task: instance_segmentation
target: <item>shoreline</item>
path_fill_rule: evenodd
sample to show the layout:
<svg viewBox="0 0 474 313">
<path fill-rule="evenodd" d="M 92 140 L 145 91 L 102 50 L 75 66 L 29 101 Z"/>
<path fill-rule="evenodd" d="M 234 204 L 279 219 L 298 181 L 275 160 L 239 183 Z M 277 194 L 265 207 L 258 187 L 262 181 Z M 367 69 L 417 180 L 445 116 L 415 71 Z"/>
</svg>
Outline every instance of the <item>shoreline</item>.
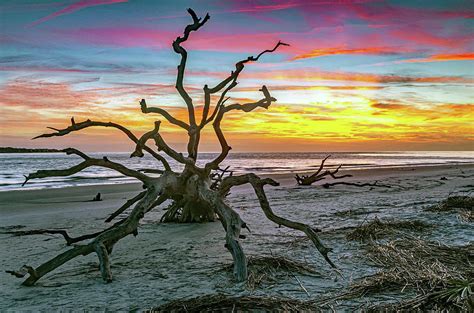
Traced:
<svg viewBox="0 0 474 313">
<path fill-rule="evenodd" d="M 393 174 L 408 173 L 415 171 L 420 172 L 426 171 L 459 168 L 467 168 L 465 169 L 474 168 L 474 163 L 465 163 L 452 163 L 448 164 L 444 163 L 434 164 L 430 164 L 396 165 L 350 169 L 341 168 L 339 174 L 350 174 L 354 176 L 352 177 L 345 178 L 344 181 L 366 180 L 370 178 L 376 178 L 380 176 Z M 131 189 L 140 190 L 133 185 L 141 186 L 140 182 L 99 182 L 82 185 L 66 186 L 44 186 L 36 188 L 27 188 L 22 189 L 22 187 L 16 188 L 2 189 L 0 188 L 0 198 L 3 193 L 18 192 L 38 192 L 46 190 L 57 190 L 66 189 L 73 190 L 77 188 L 96 188 L 113 189 L 118 186 L 131 186 Z M 316 166 L 314 171 L 297 171 L 281 173 L 260 174 L 256 173 L 258 176 L 271 178 L 278 181 L 282 184 L 280 185 L 289 186 L 291 181 L 295 182 L 294 177 L 295 174 L 308 174 L 317 171 Z M 330 168 L 334 168 L 337 166 L 330 166 Z M 240 173 L 235 175 L 241 175 Z"/>
<path fill-rule="evenodd" d="M 70 186 L 59 188 L 30 189 L 20 190 L 6 190 L 0 192 L 0 212 L 3 216 L 5 223 L 11 216 L 19 215 L 37 214 L 37 212 L 45 212 L 52 213 L 60 211 L 65 214 L 86 211 L 92 208 L 107 210 L 120 207 L 124 202 L 143 190 L 141 182 L 133 183 L 102 184 L 77 186 Z M 325 182 L 335 182 L 339 181 L 356 182 L 378 181 L 383 184 L 395 178 L 411 178 L 416 179 L 424 175 L 439 175 L 438 179 L 450 173 L 461 175 L 463 170 L 474 170 L 474 164 L 465 164 L 461 165 L 443 165 L 418 167 L 376 168 L 357 170 L 340 171 L 339 174 L 350 174 L 355 175 L 341 180 L 325 179 L 311 186 L 297 186 L 293 173 L 265 175 L 260 176 L 271 178 L 279 182 L 281 186 L 275 188 L 302 188 L 320 190 L 318 186 Z M 240 195 L 252 192 L 252 187 L 247 184 L 232 188 L 232 194 Z M 98 192 L 102 193 L 102 201 L 91 201 Z M 270 191 L 276 187 L 267 187 Z M 359 188 L 362 192 L 365 188 Z M 5 224 L 0 221 L 0 225 Z"/>
</svg>

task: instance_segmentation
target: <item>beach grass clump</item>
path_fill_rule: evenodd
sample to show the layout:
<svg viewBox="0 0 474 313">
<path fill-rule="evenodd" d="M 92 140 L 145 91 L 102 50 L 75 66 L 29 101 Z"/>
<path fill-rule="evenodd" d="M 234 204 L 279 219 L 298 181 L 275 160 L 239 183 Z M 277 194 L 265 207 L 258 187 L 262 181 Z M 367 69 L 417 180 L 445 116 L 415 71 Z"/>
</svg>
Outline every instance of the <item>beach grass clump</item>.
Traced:
<svg viewBox="0 0 474 313">
<path fill-rule="evenodd" d="M 427 211 L 436 212 L 442 212 L 446 213 L 453 212 L 457 212 L 461 220 L 468 222 L 474 222 L 474 197 L 468 196 L 456 195 L 458 196 L 451 196 L 437 204 L 426 208 Z"/>
<path fill-rule="evenodd" d="M 375 240 L 403 231 L 415 231 L 420 232 L 425 230 L 431 227 L 431 225 L 421 221 L 417 220 L 387 220 L 383 221 L 376 217 L 372 221 L 362 224 L 346 235 L 347 240 L 356 240 L 360 241 Z"/>
<path fill-rule="evenodd" d="M 302 301 L 280 297 L 235 296 L 230 296 L 222 294 L 213 294 L 187 299 L 178 299 L 156 308 L 144 312 L 321 312 L 320 308 L 312 302 Z"/>
<path fill-rule="evenodd" d="M 384 268 L 377 273 L 354 282 L 350 287 L 349 296 L 354 297 L 391 291 L 412 291 L 418 294 L 415 298 L 406 302 L 387 305 L 376 308 L 389 311 L 407 308 L 417 308 L 423 310 L 442 309 L 451 309 L 455 310 L 466 309 L 472 306 L 472 302 L 474 282 L 474 243 L 463 246 L 452 247 L 411 237 L 405 237 L 386 243 L 373 243 L 367 247 L 370 259 L 377 265 Z"/>
<path fill-rule="evenodd" d="M 263 285 L 277 284 L 278 283 L 285 280 L 291 279 L 296 281 L 295 274 L 299 274 L 317 276 L 322 276 L 317 271 L 306 263 L 279 256 L 251 256 L 248 260 L 248 278 L 246 283 L 247 289 L 254 290 Z M 232 271 L 233 266 L 226 266 L 224 270 Z"/>
</svg>

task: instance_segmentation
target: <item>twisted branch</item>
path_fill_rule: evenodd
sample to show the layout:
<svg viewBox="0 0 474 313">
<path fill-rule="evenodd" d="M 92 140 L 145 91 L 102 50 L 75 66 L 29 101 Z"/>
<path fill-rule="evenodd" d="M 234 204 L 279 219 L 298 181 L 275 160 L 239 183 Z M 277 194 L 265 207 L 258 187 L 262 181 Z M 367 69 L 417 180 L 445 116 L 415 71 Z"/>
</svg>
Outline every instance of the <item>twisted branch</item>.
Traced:
<svg viewBox="0 0 474 313">
<path fill-rule="evenodd" d="M 115 128 L 123 132 L 131 140 L 136 144 L 138 144 L 139 140 L 132 132 L 125 127 L 119 124 L 110 122 L 92 121 L 88 119 L 82 122 L 76 123 L 73 117 L 71 119 L 71 125 L 64 129 L 59 129 L 47 127 L 54 130 L 57 132 L 52 133 L 48 133 L 42 134 L 31 139 L 54 137 L 57 136 L 64 136 L 70 133 L 75 131 L 79 131 L 86 128 L 93 127 L 108 127 Z M 142 148 L 149 153 L 163 164 L 166 169 L 169 169 L 170 167 L 167 161 L 160 155 L 147 146 L 143 146 Z M 136 156 L 143 156 L 143 154 L 137 155 L 132 154 L 131 157 Z"/>
<path fill-rule="evenodd" d="M 221 162 L 226 158 L 231 148 L 228 144 L 223 133 L 220 125 L 225 113 L 234 110 L 241 110 L 245 112 L 249 112 L 259 107 L 267 109 L 273 101 L 277 100 L 271 96 L 266 86 L 262 86 L 262 89 L 259 90 L 263 92 L 265 98 L 262 99 L 256 102 L 241 104 L 236 103 L 226 106 L 221 106 L 213 123 L 214 130 L 217 137 L 219 141 L 221 148 L 221 153 L 212 161 L 206 164 L 205 167 L 206 171 L 216 170 Z"/>
<path fill-rule="evenodd" d="M 334 179 L 340 179 L 348 177 L 352 177 L 352 175 L 348 174 L 337 176 L 336 175 L 342 166 L 342 164 L 341 164 L 333 171 L 327 170 L 323 172 L 322 171 L 324 167 L 325 161 L 332 155 L 328 155 L 322 160 L 319 168 L 316 172 L 311 175 L 301 175 L 296 174 L 295 177 L 296 180 L 298 185 L 302 185 L 307 186 L 312 184 L 315 182 L 322 180 L 326 178 L 326 176 L 330 176 Z"/>
<path fill-rule="evenodd" d="M 39 170 L 26 176 L 22 186 L 24 186 L 29 180 L 34 179 L 52 177 L 60 177 L 69 176 L 79 172 L 89 167 L 93 166 L 97 166 L 112 169 L 126 176 L 133 177 L 141 181 L 146 184 L 151 178 L 144 174 L 134 170 L 128 168 L 119 163 L 113 162 L 109 160 L 105 157 L 102 159 L 97 159 L 88 157 L 84 161 L 76 165 L 66 169 L 52 170 Z"/>
<path fill-rule="evenodd" d="M 156 113 L 160 114 L 167 119 L 170 123 L 178 126 L 186 130 L 189 130 L 189 125 L 182 121 L 175 118 L 169 113 L 165 110 L 161 108 L 153 107 L 148 107 L 144 98 L 140 101 L 141 111 L 146 114 L 149 113 Z"/>
<path fill-rule="evenodd" d="M 210 18 L 209 14 L 205 15 L 204 19 L 198 18 L 196 14 L 191 8 L 187 10 L 193 19 L 193 23 L 186 26 L 182 37 L 178 37 L 173 43 L 173 48 L 175 52 L 181 55 L 181 60 L 178 66 L 178 72 L 176 82 L 176 88 L 186 104 L 188 109 L 189 118 L 189 122 L 191 126 L 196 125 L 193 102 L 191 98 L 186 91 L 183 85 L 184 74 L 187 58 L 187 51 L 180 45 L 187 40 L 189 36 L 192 31 L 196 31 L 204 25 Z"/>
<path fill-rule="evenodd" d="M 241 185 L 247 183 L 251 184 L 259 200 L 262 209 L 267 218 L 279 225 L 281 225 L 304 232 L 313 243 L 317 249 L 331 267 L 336 268 L 335 264 L 329 259 L 328 254 L 332 249 L 326 247 L 318 238 L 317 234 L 320 230 L 313 228 L 306 224 L 291 221 L 277 215 L 272 211 L 263 187 L 267 184 L 273 186 L 278 186 L 279 183 L 270 178 L 262 179 L 252 173 L 243 175 L 227 177 L 222 181 L 220 189 L 221 194 L 228 192 L 233 186 Z"/>
</svg>

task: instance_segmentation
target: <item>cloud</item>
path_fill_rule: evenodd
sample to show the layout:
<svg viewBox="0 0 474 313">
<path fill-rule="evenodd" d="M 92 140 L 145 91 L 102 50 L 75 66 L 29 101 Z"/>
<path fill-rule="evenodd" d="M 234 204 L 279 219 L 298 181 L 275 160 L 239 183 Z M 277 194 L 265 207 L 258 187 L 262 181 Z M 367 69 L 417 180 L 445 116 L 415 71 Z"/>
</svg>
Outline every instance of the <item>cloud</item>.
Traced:
<svg viewBox="0 0 474 313">
<path fill-rule="evenodd" d="M 26 110 L 38 110 L 36 109 L 64 112 L 65 109 L 69 110 L 73 109 L 79 111 L 87 110 L 89 106 L 95 103 L 99 100 L 98 94 L 92 92 L 82 91 L 76 91 L 72 90 L 70 85 L 65 83 L 56 83 L 41 81 L 33 81 L 17 79 L 9 82 L 0 89 L 0 104 L 4 107 L 13 108 L 13 107 Z"/>
<path fill-rule="evenodd" d="M 436 54 L 425 58 L 411 59 L 399 61 L 398 63 L 423 63 L 438 62 L 455 61 L 459 61 L 474 60 L 474 53 L 461 53 L 457 54 Z"/>
<path fill-rule="evenodd" d="M 292 60 L 296 60 L 312 58 L 324 56 L 334 55 L 349 54 L 360 54 L 383 55 L 390 55 L 399 54 L 401 49 L 399 48 L 377 47 L 358 48 L 352 49 L 341 47 L 333 47 L 335 48 L 330 48 L 316 49 L 304 54 L 299 54 L 290 59 Z"/>
<path fill-rule="evenodd" d="M 70 14 L 76 11 L 86 8 L 94 6 L 105 5 L 119 3 L 128 2 L 128 0 L 80 0 L 58 11 L 52 13 L 40 19 L 28 24 L 28 27 L 33 27 L 37 25 L 45 22 L 62 15 Z"/>
<path fill-rule="evenodd" d="M 240 80 L 249 79 L 295 81 L 306 81 L 311 82 L 328 80 L 333 81 L 361 82 L 370 83 L 474 83 L 474 79 L 457 76 L 417 76 L 364 73 L 335 71 L 322 71 L 315 68 L 298 68 L 300 69 L 277 70 L 273 70 L 262 72 L 253 72 L 245 71 L 241 73 Z M 227 75 L 221 72 L 205 71 L 188 71 L 188 76 L 198 76 L 220 78 L 224 79 Z"/>
<path fill-rule="evenodd" d="M 171 31 L 160 29 L 156 29 L 141 27 L 130 26 L 126 27 L 109 27 L 81 28 L 69 30 L 56 30 L 55 34 L 62 36 L 65 41 L 71 40 L 75 42 L 90 43 L 98 45 L 125 47 L 146 47 L 162 49 L 171 49 L 172 42 L 180 34 L 181 30 L 179 29 Z M 245 34 L 203 31 L 203 32 L 192 33 L 189 40 L 183 45 L 189 50 L 212 51 L 241 52 L 251 52 L 258 53 L 264 49 L 271 48 L 280 40 L 283 33 L 279 32 L 273 32 L 269 33 L 265 32 Z M 276 53 L 283 53 L 288 51 L 287 47 L 281 47 Z"/>
</svg>

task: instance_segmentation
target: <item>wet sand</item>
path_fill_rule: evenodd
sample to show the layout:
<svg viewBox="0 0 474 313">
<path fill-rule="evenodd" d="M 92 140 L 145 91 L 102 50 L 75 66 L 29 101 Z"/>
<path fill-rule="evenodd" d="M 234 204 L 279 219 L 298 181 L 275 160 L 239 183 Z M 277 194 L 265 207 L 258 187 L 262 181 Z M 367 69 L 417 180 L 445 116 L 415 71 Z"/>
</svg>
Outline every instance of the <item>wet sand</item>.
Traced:
<svg viewBox="0 0 474 313">
<path fill-rule="evenodd" d="M 303 221 L 323 230 L 320 237 L 324 243 L 334 249 L 331 257 L 345 276 L 340 277 L 327 265 L 314 247 L 308 241 L 300 240 L 302 233 L 282 228 L 265 219 L 249 186 L 243 186 L 233 189 L 228 201 L 246 221 L 252 231 L 242 243 L 246 255 L 276 255 L 306 262 L 320 273 L 319 277 L 303 275 L 253 290 L 234 282 L 231 273 L 222 269 L 233 262 L 224 245 L 224 232 L 219 222 L 193 225 L 159 224 L 163 209 L 157 208 L 144 218 L 138 237 L 128 236 L 116 245 L 112 258 L 113 284 L 104 284 L 101 279 L 95 255 L 77 258 L 41 279 L 35 287 L 21 287 L 21 280 L 3 272 L 8 269 L 17 269 L 24 264 L 37 266 L 67 249 L 62 236 L 44 235 L 17 237 L 3 233 L 13 227 L 24 230 L 43 228 L 65 228 L 76 236 L 106 228 L 104 219 L 127 200 L 141 191 L 141 184 L 82 186 L 55 189 L 0 192 L 0 269 L 0 310 L 49 310 L 53 309 L 126 310 L 151 308 L 178 298 L 217 293 L 237 295 L 244 294 L 282 296 L 304 300 L 316 298 L 342 290 L 354 279 L 372 274 L 376 269 L 368 264 L 361 243 L 346 241 L 344 230 L 374 218 L 419 219 L 434 225 L 433 230 L 422 236 L 451 244 L 463 244 L 474 239 L 473 225 L 463 223 L 453 214 L 439 214 L 423 211 L 424 206 L 432 205 L 454 193 L 471 195 L 474 188 L 474 165 L 445 165 L 435 166 L 355 170 L 339 172 L 354 174 L 353 178 L 343 180 L 354 182 L 372 182 L 376 180 L 393 188 L 381 188 L 338 186 L 328 189 L 315 186 L 299 188 L 290 174 L 268 175 L 281 183 L 280 187 L 265 187 L 274 212 L 296 221 Z M 375 302 L 382 301 L 384 297 L 373 297 L 340 302 L 340 309 L 353 309 L 368 301 Z M 362 213 L 345 217 L 334 213 L 349 210 L 358 211 Z M 101 192 L 103 201 L 90 202 L 97 192 Z M 307 289 L 308 295 L 302 288 L 298 281 Z M 400 293 L 401 298 L 409 296 Z"/>
</svg>

